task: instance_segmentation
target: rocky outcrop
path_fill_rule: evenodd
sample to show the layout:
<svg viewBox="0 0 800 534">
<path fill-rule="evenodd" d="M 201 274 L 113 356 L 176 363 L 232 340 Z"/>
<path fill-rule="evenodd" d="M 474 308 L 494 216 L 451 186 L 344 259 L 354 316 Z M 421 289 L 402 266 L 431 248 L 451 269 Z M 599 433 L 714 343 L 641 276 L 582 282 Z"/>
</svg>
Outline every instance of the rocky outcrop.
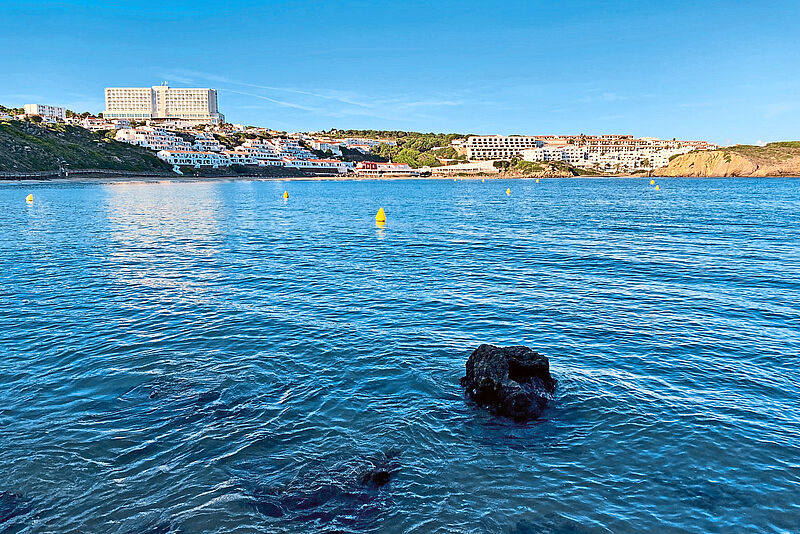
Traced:
<svg viewBox="0 0 800 534">
<path fill-rule="evenodd" d="M 698 151 L 675 157 L 667 166 L 653 171 L 654 176 L 710 177 L 758 177 L 781 176 L 800 176 L 800 143 L 787 142 L 785 143 L 772 143 L 763 147 L 751 146 L 737 146 L 711 151 Z"/>
<path fill-rule="evenodd" d="M 500 347 L 484 344 L 473 351 L 466 364 L 466 375 L 461 380 L 466 396 L 495 415 L 509 417 L 519 421 L 529 420 L 538 418 L 553 395 L 557 382 L 550 374 L 548 358 L 524 346 Z"/>
</svg>

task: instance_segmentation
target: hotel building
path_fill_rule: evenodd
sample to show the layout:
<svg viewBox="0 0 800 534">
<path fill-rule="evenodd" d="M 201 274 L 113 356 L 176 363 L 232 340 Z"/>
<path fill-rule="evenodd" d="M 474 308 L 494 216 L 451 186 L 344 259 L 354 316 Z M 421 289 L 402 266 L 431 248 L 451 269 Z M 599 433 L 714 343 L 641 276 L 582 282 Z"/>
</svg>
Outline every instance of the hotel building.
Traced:
<svg viewBox="0 0 800 534">
<path fill-rule="evenodd" d="M 498 160 L 516 158 L 521 157 L 524 150 L 528 149 L 541 147 L 544 143 L 539 136 L 511 136 L 489 135 L 487 136 L 470 136 L 462 146 L 466 149 L 466 154 L 469 160 Z"/>
<path fill-rule="evenodd" d="M 107 119 L 125 118 L 142 121 L 149 120 L 163 122 L 181 122 L 194 125 L 205 124 L 222 124 L 225 116 L 219 113 L 216 90 L 205 88 L 171 88 L 165 84 L 148 88 L 128 88 L 114 87 L 105 89 L 105 110 L 102 115 Z"/>
<path fill-rule="evenodd" d="M 66 108 L 40 104 L 25 104 L 24 109 L 25 115 L 30 115 L 28 116 L 37 115 L 46 118 L 51 118 L 64 121 L 66 117 Z"/>
</svg>

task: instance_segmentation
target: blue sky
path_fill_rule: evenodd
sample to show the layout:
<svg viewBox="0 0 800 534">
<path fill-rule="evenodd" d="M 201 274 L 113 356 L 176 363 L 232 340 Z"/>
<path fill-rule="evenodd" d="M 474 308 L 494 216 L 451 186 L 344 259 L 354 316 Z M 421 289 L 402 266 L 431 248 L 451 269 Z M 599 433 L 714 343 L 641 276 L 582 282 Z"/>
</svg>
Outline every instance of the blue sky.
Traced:
<svg viewBox="0 0 800 534">
<path fill-rule="evenodd" d="M 628 133 L 641 136 L 705 139 L 724 144 L 800 139 L 800 1 L 531 1 L 264 2 L 137 1 L 99 2 L 0 2 L 0 103 L 11 107 L 33 102 L 63 105 L 75 110 L 102 111 L 104 86 L 153 86 L 165 80 L 173 86 L 218 88 L 220 108 L 229 121 L 294 131 L 341 127 L 472 133 Z"/>
</svg>

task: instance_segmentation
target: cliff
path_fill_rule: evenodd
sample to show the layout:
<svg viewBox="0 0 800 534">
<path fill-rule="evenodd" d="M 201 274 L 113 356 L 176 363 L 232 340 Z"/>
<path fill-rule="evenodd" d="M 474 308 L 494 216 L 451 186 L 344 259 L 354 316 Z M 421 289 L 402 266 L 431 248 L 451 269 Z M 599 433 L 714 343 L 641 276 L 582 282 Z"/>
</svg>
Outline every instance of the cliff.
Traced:
<svg viewBox="0 0 800 534">
<path fill-rule="evenodd" d="M 23 121 L 0 120 L 0 172 L 17 173 L 58 170 L 60 161 L 68 163 L 70 169 L 100 169 L 112 171 L 127 171 L 171 173 L 171 166 L 158 159 L 154 153 L 144 148 L 116 141 L 104 132 L 92 132 L 80 127 L 61 124 L 47 125 Z"/>
<path fill-rule="evenodd" d="M 800 141 L 771 143 L 764 146 L 738 145 L 714 151 L 698 151 L 675 157 L 667 167 L 653 170 L 653 175 L 658 176 L 719 177 L 749 176 L 756 177 L 779 176 L 800 176 Z"/>
</svg>

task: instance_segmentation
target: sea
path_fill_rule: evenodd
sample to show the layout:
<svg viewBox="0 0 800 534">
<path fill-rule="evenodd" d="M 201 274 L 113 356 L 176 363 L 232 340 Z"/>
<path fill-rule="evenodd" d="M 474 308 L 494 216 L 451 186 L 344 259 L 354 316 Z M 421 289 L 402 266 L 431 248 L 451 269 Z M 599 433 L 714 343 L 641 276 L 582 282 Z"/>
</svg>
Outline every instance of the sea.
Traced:
<svg viewBox="0 0 800 534">
<path fill-rule="evenodd" d="M 577 178 L 528 180 L 244 181 L 0 182 L 0 533 L 512 533 L 800 533 L 800 179 L 657 179 L 658 190 L 645 178 Z M 559 387 L 541 419 L 525 423 L 498 418 L 467 400 L 459 383 L 470 353 L 481 344 L 528 346 L 547 356 Z M 386 224 L 375 223 L 377 209 L 385 209 Z"/>
</svg>

